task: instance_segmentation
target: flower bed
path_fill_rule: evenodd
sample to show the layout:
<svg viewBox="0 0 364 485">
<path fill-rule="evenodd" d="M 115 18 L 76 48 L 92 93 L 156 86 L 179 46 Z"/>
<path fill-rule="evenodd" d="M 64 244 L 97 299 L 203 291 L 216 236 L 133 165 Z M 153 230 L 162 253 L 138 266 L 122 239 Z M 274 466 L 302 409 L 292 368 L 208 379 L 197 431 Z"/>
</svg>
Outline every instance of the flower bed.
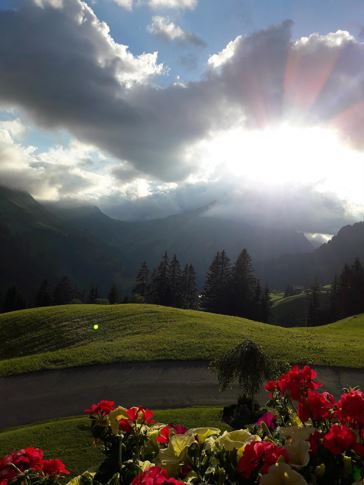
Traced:
<svg viewBox="0 0 364 485">
<path fill-rule="evenodd" d="M 186 484 L 297 485 L 313 484 L 332 485 L 364 484 L 364 393 L 357 389 L 346 389 L 338 402 L 328 392 L 318 392 L 321 385 L 317 380 L 315 371 L 307 366 L 300 368 L 296 366 L 276 380 L 268 382 L 266 386 L 269 396 L 266 411 L 258 421 L 245 429 L 221 432 L 218 428 L 199 428 L 187 429 L 179 424 L 161 424 L 154 421 L 152 411 L 141 407 L 116 407 L 114 402 L 105 400 L 91 406 L 86 412 L 90 415 L 92 432 L 95 442 L 103 446 L 105 459 L 95 473 L 88 472 L 70 481 L 68 485 L 111 484 L 143 485 Z M 0 485 L 44 483 L 58 482 L 68 472 L 60 460 L 43 460 L 42 451 L 30 448 L 5 456 L 0 462 Z"/>
</svg>

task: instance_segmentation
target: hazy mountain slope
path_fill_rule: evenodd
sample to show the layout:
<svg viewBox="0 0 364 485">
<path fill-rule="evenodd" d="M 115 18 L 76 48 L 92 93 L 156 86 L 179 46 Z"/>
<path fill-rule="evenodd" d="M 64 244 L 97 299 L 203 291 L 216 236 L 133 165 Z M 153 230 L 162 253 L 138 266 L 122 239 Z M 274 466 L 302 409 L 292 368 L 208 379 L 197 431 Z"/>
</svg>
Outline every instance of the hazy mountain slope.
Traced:
<svg viewBox="0 0 364 485">
<path fill-rule="evenodd" d="M 246 247 L 255 261 L 268 259 L 285 254 L 289 254 L 310 251 L 312 247 L 303 234 L 277 228 L 268 228 L 259 225 L 259 221 L 254 225 L 231 219 L 212 217 L 208 215 L 209 206 L 161 219 L 137 222 L 124 222 L 109 218 L 95 207 L 63 208 L 51 206 L 57 216 L 62 218 L 75 227 L 81 228 L 106 243 L 116 247 L 122 251 L 126 272 L 134 275 L 137 268 L 144 259 L 152 267 L 158 263 L 164 250 L 168 251 L 171 255 L 176 253 L 182 263 L 192 262 L 198 274 L 200 284 L 202 284 L 206 271 L 213 257 L 218 250 L 225 249 L 231 258 L 235 258 L 242 248 Z"/>
<path fill-rule="evenodd" d="M 322 245 L 312 253 L 291 255 L 276 258 L 258 265 L 258 272 L 268 283 L 271 287 L 278 288 L 284 288 L 289 284 L 311 286 L 315 279 L 320 283 L 324 283 L 331 282 L 335 275 L 341 272 L 345 264 L 350 264 L 357 257 L 364 262 L 364 222 L 360 222 L 355 224 L 343 227 L 330 241 Z"/>
<path fill-rule="evenodd" d="M 0 288 L 2 294 L 11 284 L 17 284 L 25 294 L 31 294 L 44 278 L 53 283 L 64 274 L 68 275 L 78 286 L 86 287 L 93 283 L 105 288 L 109 287 L 113 279 L 118 277 L 122 270 L 120 253 L 115 249 L 109 247 L 89 234 L 66 223 L 33 199 L 30 195 L 23 192 L 0 188 Z"/>
</svg>

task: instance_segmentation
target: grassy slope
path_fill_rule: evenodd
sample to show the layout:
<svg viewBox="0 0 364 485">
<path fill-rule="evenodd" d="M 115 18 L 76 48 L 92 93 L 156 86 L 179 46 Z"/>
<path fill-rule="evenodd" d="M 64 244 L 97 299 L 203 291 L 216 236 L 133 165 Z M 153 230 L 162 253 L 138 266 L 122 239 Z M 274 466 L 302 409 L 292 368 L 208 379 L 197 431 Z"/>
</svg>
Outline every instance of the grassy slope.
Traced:
<svg viewBox="0 0 364 485">
<path fill-rule="evenodd" d="M 44 423 L 0 431 L 0 456 L 13 450 L 31 446 L 42 448 L 49 458 L 61 458 L 74 476 L 87 469 L 92 470 L 101 462 L 103 456 L 99 448 L 93 447 L 88 418 L 82 417 L 59 419 Z M 197 407 L 193 408 L 154 411 L 156 420 L 165 423 L 181 423 L 188 427 L 213 426 L 224 428 L 219 419 L 220 408 L 208 407 Z"/>
<path fill-rule="evenodd" d="M 272 320 L 280 325 L 295 326 L 305 326 L 310 298 L 305 292 L 299 294 L 281 298 L 281 299 L 276 298 L 273 302 L 272 309 Z M 329 293 L 326 291 L 320 291 L 320 304 L 323 309 L 329 304 Z"/>
<path fill-rule="evenodd" d="M 329 325 L 317 328 L 283 328 L 239 318 L 151 305 L 128 304 L 124 305 L 72 305 L 25 310 L 0 315 L 0 376 L 43 369 L 68 367 L 120 361 L 171 359 L 211 359 L 246 338 L 250 338 L 261 344 L 268 353 L 295 362 L 360 367 L 364 367 L 364 314 Z M 94 323 L 99 323 L 99 331 L 94 331 L 92 327 Z"/>
</svg>

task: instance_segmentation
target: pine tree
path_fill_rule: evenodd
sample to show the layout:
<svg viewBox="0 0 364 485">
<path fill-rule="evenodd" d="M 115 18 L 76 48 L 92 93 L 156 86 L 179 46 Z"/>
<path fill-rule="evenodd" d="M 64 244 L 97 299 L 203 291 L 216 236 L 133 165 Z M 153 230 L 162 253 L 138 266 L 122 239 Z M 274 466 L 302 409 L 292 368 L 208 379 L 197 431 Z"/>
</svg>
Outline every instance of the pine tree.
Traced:
<svg viewBox="0 0 364 485">
<path fill-rule="evenodd" d="M 180 264 L 175 254 L 168 266 L 167 280 L 168 288 L 167 305 L 174 307 L 182 307 L 182 276 Z"/>
<path fill-rule="evenodd" d="M 309 297 L 310 295 L 307 317 L 307 326 L 314 326 L 320 323 L 320 310 L 319 287 L 316 281 L 309 291 Z"/>
<path fill-rule="evenodd" d="M 114 304 L 119 303 L 119 292 L 116 284 L 114 283 L 113 283 L 110 290 L 108 295 L 108 299 L 110 304 Z"/>
<path fill-rule="evenodd" d="M 202 295 L 202 305 L 205 310 L 217 313 L 227 313 L 229 306 L 229 299 L 228 290 L 230 281 L 231 273 L 230 261 L 224 250 L 220 253 L 218 251 L 208 270 L 206 277 L 204 289 Z"/>
<path fill-rule="evenodd" d="M 148 301 L 156 304 L 169 306 L 170 302 L 170 293 L 168 283 L 169 265 L 169 261 L 167 252 L 166 251 L 161 261 L 156 270 L 153 271 L 148 297 Z"/>
<path fill-rule="evenodd" d="M 250 318 L 257 318 L 256 314 L 260 306 L 261 290 L 254 275 L 252 261 L 246 249 L 243 249 L 239 255 L 233 267 L 229 291 L 230 295 L 230 313 L 234 315 L 247 317 Z"/>
<path fill-rule="evenodd" d="M 198 294 L 196 284 L 196 274 L 192 264 L 190 264 L 185 266 L 182 275 L 182 307 L 189 309 L 196 309 L 198 306 Z"/>
<path fill-rule="evenodd" d="M 54 296 L 53 300 L 55 305 L 62 305 L 70 303 L 73 297 L 73 291 L 71 283 L 68 277 L 67 276 L 63 276 L 56 286 L 54 290 Z"/>
<path fill-rule="evenodd" d="M 5 295 L 2 307 L 3 312 L 8 312 L 26 308 L 26 305 L 25 300 L 21 294 L 18 288 L 14 285 L 14 286 L 9 287 Z"/>
<path fill-rule="evenodd" d="M 99 295 L 98 288 L 92 286 L 89 291 L 87 302 L 87 303 L 92 304 L 98 303 L 97 302 Z"/>
<path fill-rule="evenodd" d="M 268 287 L 265 287 L 261 300 L 261 303 L 260 308 L 261 314 L 260 321 L 263 322 L 268 323 L 270 319 L 271 315 L 271 310 L 272 306 L 269 289 Z"/>
<path fill-rule="evenodd" d="M 134 288 L 133 288 L 132 292 L 134 296 L 138 295 L 139 296 L 146 300 L 148 299 L 150 276 L 149 270 L 147 265 L 146 262 L 143 262 L 137 274 Z"/>
<path fill-rule="evenodd" d="M 35 303 L 36 307 L 45 307 L 51 305 L 52 301 L 52 300 L 47 280 L 44 280 L 40 286 L 37 292 L 35 299 Z"/>
</svg>

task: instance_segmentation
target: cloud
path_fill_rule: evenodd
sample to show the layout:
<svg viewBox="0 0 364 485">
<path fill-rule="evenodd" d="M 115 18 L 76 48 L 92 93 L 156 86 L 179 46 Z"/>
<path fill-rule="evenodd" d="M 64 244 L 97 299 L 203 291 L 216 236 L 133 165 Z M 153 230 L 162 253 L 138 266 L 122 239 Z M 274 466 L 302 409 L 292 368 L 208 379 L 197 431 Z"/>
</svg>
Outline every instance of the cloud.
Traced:
<svg viewBox="0 0 364 485">
<path fill-rule="evenodd" d="M 140 6 L 145 4 L 149 6 L 152 10 L 165 9 L 174 9 L 183 10 L 187 9 L 192 10 L 196 8 L 198 1 L 196 0 L 113 0 L 115 4 L 125 9 L 130 11 L 136 6 Z M 48 0 L 49 1 L 58 2 L 63 0 Z M 41 2 L 46 0 L 35 0 Z"/>
<path fill-rule="evenodd" d="M 13 106 L 34 123 L 49 130 L 66 129 L 76 144 L 67 154 L 77 162 L 67 166 L 60 148 L 57 152 L 58 161 L 62 158 L 62 164 L 50 163 L 51 151 L 41 156 L 29 147 L 22 147 L 8 128 L 9 140 L 3 139 L 2 174 L 14 183 L 25 166 L 32 168 L 24 173 L 28 188 L 36 187 L 36 174 L 44 176 L 38 192 L 53 191 L 54 196 L 69 196 L 79 186 L 84 197 L 91 197 L 92 190 L 102 198 L 125 196 L 128 200 L 143 195 L 140 204 L 157 200 L 160 206 L 173 207 L 171 183 L 177 183 L 182 191 L 175 189 L 177 199 L 190 196 L 193 185 L 207 194 L 209 185 L 219 188 L 213 198 L 230 187 L 224 178 L 224 164 L 210 167 L 203 147 L 213 146 L 216 136 L 229 141 L 222 133 L 240 129 L 241 137 L 255 131 L 265 132 L 285 122 L 299 126 L 326 127 L 336 131 L 346 145 L 359 149 L 364 148 L 364 45 L 347 32 L 340 31 L 324 35 L 316 34 L 293 40 L 289 21 L 246 36 L 239 36 L 216 54 L 211 54 L 204 75 L 197 81 L 172 84 L 166 87 L 158 86 L 158 77 L 166 71 L 154 52 L 135 55 L 124 45 L 114 41 L 106 24 L 100 21 L 90 7 L 80 0 L 57 1 L 53 0 L 26 0 L 19 2 L 19 8 L 0 12 L 0 103 Z M 314 210 L 308 215 L 308 209 L 303 203 L 305 185 L 301 183 L 296 190 L 303 199 L 296 200 L 294 191 L 289 192 L 290 201 L 295 201 L 296 213 L 305 207 L 307 219 L 338 217 L 345 221 L 355 211 L 346 204 L 348 199 L 332 196 L 330 186 L 320 190 L 312 183 L 309 201 Z M 239 144 L 240 175 L 233 190 L 247 186 L 247 178 L 253 166 L 251 152 Z M 355 179 L 357 188 L 362 171 L 356 159 L 351 158 L 350 167 L 347 161 L 342 166 L 343 180 Z M 305 232 L 330 232 L 336 221 L 331 221 L 326 228 L 317 228 L 318 223 L 305 225 Z M 291 145 L 292 167 L 296 167 L 302 147 Z M 231 144 L 220 145 L 218 154 L 231 153 Z M 267 159 L 267 168 L 280 154 L 279 149 Z M 240 197 L 231 199 L 230 207 L 248 200 Z M 81 146 L 93 148 L 85 155 L 80 155 Z M 6 160 L 13 160 L 14 171 Z M 363 207 L 358 204 L 357 215 Z M 294 207 L 286 198 L 285 204 Z M 258 198 L 251 196 L 252 204 Z"/>
<path fill-rule="evenodd" d="M 167 17 L 157 16 L 153 16 L 151 24 L 147 25 L 147 30 L 152 34 L 156 36 L 160 37 L 168 41 L 175 41 L 179 43 L 186 44 L 191 44 L 200 47 L 205 47 L 206 45 L 204 41 L 199 37 L 192 33 L 186 32 L 179 26 L 172 21 Z"/>
</svg>

